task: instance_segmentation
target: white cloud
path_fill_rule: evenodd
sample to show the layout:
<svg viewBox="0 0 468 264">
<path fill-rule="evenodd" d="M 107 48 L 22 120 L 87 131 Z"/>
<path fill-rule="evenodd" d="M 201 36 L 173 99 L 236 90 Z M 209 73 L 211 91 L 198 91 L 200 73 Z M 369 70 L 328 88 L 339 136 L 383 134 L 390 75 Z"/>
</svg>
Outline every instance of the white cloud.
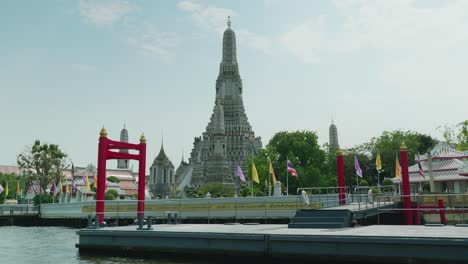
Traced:
<svg viewBox="0 0 468 264">
<path fill-rule="evenodd" d="M 160 30 L 155 26 L 150 24 L 146 24 L 139 32 L 134 32 L 128 39 L 128 43 L 132 46 L 141 50 L 143 54 L 160 58 L 166 61 L 170 61 L 174 57 L 175 53 L 174 50 L 178 43 L 178 35 L 172 32 L 164 32 Z"/>
<path fill-rule="evenodd" d="M 210 6 L 206 7 L 192 1 L 182 1 L 176 4 L 178 8 L 191 14 L 192 19 L 197 26 L 216 33 L 219 34 L 225 30 L 228 16 L 235 19 L 238 15 L 234 10 L 223 8 Z M 236 31 L 238 35 L 237 40 L 240 45 L 244 45 L 251 48 L 265 52 L 270 52 L 272 45 L 271 39 L 266 36 L 259 35 L 246 30 L 241 29 Z M 233 21 L 233 28 L 235 27 L 235 23 Z"/>
<path fill-rule="evenodd" d="M 422 8 L 416 5 L 417 1 L 390 1 L 361 0 L 357 1 L 335 1 L 337 16 L 324 14 L 318 17 L 308 19 L 294 26 L 282 35 L 280 40 L 286 49 L 305 62 L 316 62 L 332 53 L 345 53 L 367 48 L 378 49 L 388 53 L 434 53 L 443 52 L 453 48 L 462 48 L 468 39 L 468 31 L 465 30 L 468 25 L 468 18 L 465 11 L 468 6 L 468 1 L 452 1 L 443 6 Z"/>
<path fill-rule="evenodd" d="M 78 4 L 80 15 L 88 21 L 96 25 L 101 26 L 105 26 L 112 25 L 125 18 L 125 17 L 132 9 L 128 2 L 119 0 L 107 1 L 79 0 Z"/>
<path fill-rule="evenodd" d="M 202 8 L 201 7 L 199 4 L 189 1 L 182 1 L 178 3 L 177 2 L 177 7 L 180 9 L 188 11 L 198 11 Z"/>
</svg>

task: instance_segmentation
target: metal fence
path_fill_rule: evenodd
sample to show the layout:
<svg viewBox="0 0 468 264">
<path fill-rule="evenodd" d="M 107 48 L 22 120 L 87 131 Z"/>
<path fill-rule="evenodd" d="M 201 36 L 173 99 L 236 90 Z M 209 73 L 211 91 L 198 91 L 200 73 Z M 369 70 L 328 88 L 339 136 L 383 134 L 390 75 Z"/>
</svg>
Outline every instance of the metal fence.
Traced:
<svg viewBox="0 0 468 264">
<path fill-rule="evenodd" d="M 0 215 L 34 215 L 38 214 L 38 207 L 34 205 L 30 204 L 18 204 L 14 205 L 0 205 Z"/>
</svg>

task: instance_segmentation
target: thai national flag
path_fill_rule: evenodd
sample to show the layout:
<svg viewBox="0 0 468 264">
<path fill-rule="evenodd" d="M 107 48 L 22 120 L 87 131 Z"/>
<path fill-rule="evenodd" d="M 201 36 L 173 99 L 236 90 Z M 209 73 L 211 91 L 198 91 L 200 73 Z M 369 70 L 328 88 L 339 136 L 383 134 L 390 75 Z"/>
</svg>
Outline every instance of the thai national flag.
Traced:
<svg viewBox="0 0 468 264">
<path fill-rule="evenodd" d="M 419 171 L 418 170 L 419 175 L 423 177 L 425 180 L 425 176 L 423 172 L 422 166 L 420 160 L 417 160 Z"/>
<path fill-rule="evenodd" d="M 290 174 L 298 179 L 298 174 L 295 169 L 291 162 L 288 159 L 287 162 L 287 172 L 292 173 Z"/>
</svg>

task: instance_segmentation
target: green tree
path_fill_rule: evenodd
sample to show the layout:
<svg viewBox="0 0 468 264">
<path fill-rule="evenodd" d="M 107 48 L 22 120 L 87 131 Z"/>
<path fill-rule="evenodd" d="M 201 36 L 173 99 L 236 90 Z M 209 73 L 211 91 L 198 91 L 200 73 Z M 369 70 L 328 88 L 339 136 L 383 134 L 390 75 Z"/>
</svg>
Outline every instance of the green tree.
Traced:
<svg viewBox="0 0 468 264">
<path fill-rule="evenodd" d="M 363 179 L 367 181 L 371 185 L 376 185 L 376 179 L 377 173 L 373 164 L 373 162 L 368 154 L 364 153 L 359 147 L 345 150 L 343 156 L 344 160 L 345 178 L 345 186 L 356 186 L 357 180 L 361 180 L 361 178 L 357 177 L 354 163 L 355 159 L 355 154 L 357 158 L 362 171 Z"/>
<path fill-rule="evenodd" d="M 14 174 L 6 174 L 0 173 L 0 184 L 3 186 L 4 190 L 0 195 L 0 204 L 4 203 L 6 199 L 15 199 L 16 197 L 16 190 L 18 178 L 18 176 Z M 8 195 L 6 198 L 6 189 L 8 185 Z"/>
<path fill-rule="evenodd" d="M 371 166 L 375 172 L 374 174 L 377 175 L 375 164 L 377 153 L 380 153 L 383 171 L 379 174 L 381 179 L 395 177 L 395 159 L 399 155 L 401 144 L 404 142 L 407 147 L 408 153 L 409 164 L 415 164 L 415 155 L 426 153 L 433 148 L 437 141 L 430 136 L 412 131 L 405 131 L 398 130 L 394 131 L 384 131 L 381 136 L 372 138 L 369 142 L 358 147 L 373 158 Z"/>
<path fill-rule="evenodd" d="M 454 146 L 457 150 L 464 151 L 468 150 L 468 120 L 463 121 L 457 124 L 453 127 L 447 125 L 438 128 L 443 134 L 445 142 L 452 146 Z"/>
<path fill-rule="evenodd" d="M 328 176 L 325 151 L 321 149 L 318 143 L 318 138 L 316 133 L 311 131 L 295 131 L 291 132 L 283 131 L 275 134 L 266 147 L 253 159 L 255 163 L 260 179 L 260 184 L 255 188 L 254 193 L 266 190 L 265 182 L 268 182 L 269 172 L 269 161 L 271 161 L 274 169 L 277 180 L 281 181 L 282 185 L 286 187 L 286 177 L 288 177 L 289 185 L 289 193 L 295 194 L 298 187 L 308 187 L 323 186 L 328 184 Z M 298 180 L 290 175 L 286 170 L 286 162 L 288 158 L 291 162 L 300 176 Z M 251 175 L 251 164 L 249 161 L 248 174 Z"/>
<path fill-rule="evenodd" d="M 36 140 L 31 148 L 26 149 L 23 153 L 19 154 L 17 158 L 17 163 L 24 172 L 29 181 L 38 181 L 40 186 L 39 194 L 44 194 L 49 184 L 55 181 L 57 182 L 63 179 L 62 170 L 67 167 L 65 159 L 68 155 L 61 151 L 58 145 L 50 144 L 43 144 L 38 140 Z"/>
</svg>

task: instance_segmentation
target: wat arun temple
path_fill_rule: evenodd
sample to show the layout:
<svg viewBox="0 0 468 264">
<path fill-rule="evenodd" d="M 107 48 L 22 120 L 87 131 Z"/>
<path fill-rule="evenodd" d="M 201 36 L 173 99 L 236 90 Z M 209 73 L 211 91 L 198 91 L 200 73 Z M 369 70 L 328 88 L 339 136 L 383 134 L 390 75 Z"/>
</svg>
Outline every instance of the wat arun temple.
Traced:
<svg viewBox="0 0 468 264">
<path fill-rule="evenodd" d="M 152 193 L 163 196 L 182 190 L 187 186 L 198 188 L 209 183 L 219 183 L 238 186 L 240 182 L 239 177 L 234 175 L 238 164 L 246 174 L 247 170 L 247 161 L 256 155 L 262 147 L 261 138 L 256 136 L 248 120 L 242 99 L 243 87 L 242 80 L 239 73 L 239 66 L 237 61 L 235 32 L 231 29 L 231 22 L 228 18 L 227 28 L 224 32 L 222 48 L 222 58 L 219 69 L 219 74 L 216 82 L 213 112 L 209 122 L 201 136 L 195 138 L 188 162 L 182 161 L 172 177 L 166 177 L 173 180 L 167 180 L 161 175 L 156 175 L 158 171 L 165 171 L 164 164 L 170 163 L 160 161 L 166 159 L 163 147 L 150 168 L 149 186 Z"/>
</svg>

